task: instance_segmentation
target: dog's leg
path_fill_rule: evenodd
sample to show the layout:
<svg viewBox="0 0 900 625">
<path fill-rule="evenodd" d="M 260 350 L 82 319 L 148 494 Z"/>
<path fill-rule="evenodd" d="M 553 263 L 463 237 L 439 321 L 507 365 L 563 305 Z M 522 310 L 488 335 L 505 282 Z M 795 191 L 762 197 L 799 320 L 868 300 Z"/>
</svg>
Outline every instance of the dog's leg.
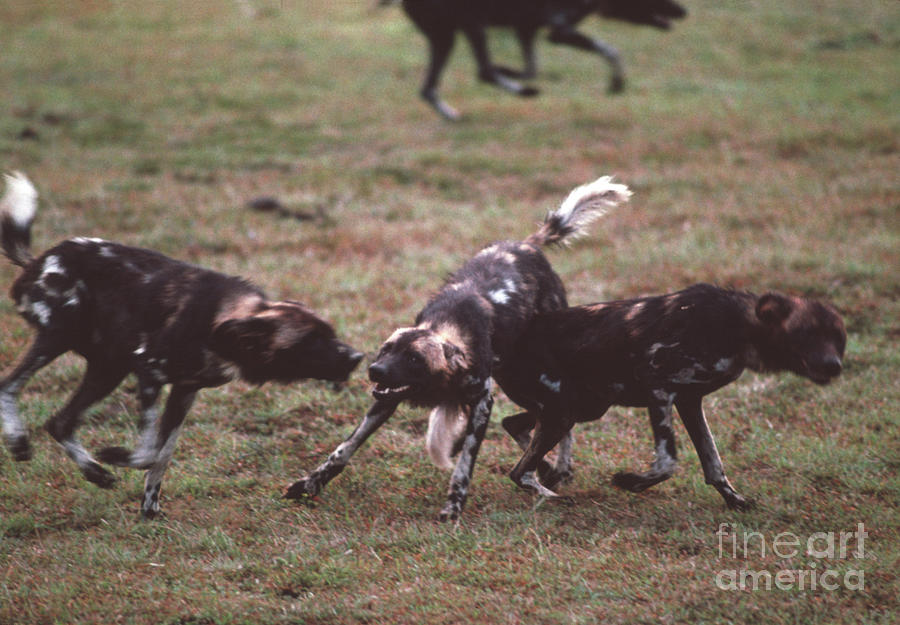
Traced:
<svg viewBox="0 0 900 625">
<path fill-rule="evenodd" d="M 542 456 L 539 460 L 536 469 L 541 483 L 551 490 L 561 483 L 570 480 L 572 476 L 571 463 L 572 435 L 570 430 L 560 441 L 555 465 L 551 466 Z M 527 450 L 531 440 L 530 432 L 534 429 L 536 422 L 535 416 L 529 411 L 503 418 L 501 424 L 514 440 L 523 452 Z"/>
<path fill-rule="evenodd" d="M 19 417 L 17 407 L 18 396 L 27 381 L 39 370 L 65 351 L 57 347 L 53 341 L 44 335 L 38 335 L 29 350 L 15 368 L 0 384 L 0 414 L 4 441 L 10 452 L 17 461 L 30 460 L 31 451 L 27 429 Z"/>
<path fill-rule="evenodd" d="M 398 403 L 389 401 L 376 401 L 351 435 L 332 452 L 326 461 L 318 467 L 309 475 L 292 484 L 284 494 L 284 498 L 293 499 L 303 499 L 316 496 L 335 476 L 342 472 L 355 452 L 396 410 Z"/>
<path fill-rule="evenodd" d="M 655 405 L 648 408 L 655 445 L 655 458 L 650 470 L 645 473 L 621 472 L 614 475 L 612 480 L 614 485 L 633 492 L 640 492 L 671 477 L 677 464 L 677 453 L 674 432 L 672 425 L 672 409 L 670 403 L 665 405 Z"/>
<path fill-rule="evenodd" d="M 534 474 L 535 469 L 543 457 L 564 438 L 570 430 L 570 423 L 564 419 L 552 417 L 548 418 L 546 411 L 537 422 L 532 438 L 522 457 L 508 476 L 520 487 L 530 489 L 545 497 L 558 497 L 559 495 L 536 480 Z"/>
<path fill-rule="evenodd" d="M 74 433 L 79 424 L 80 417 L 84 410 L 113 391 L 127 374 L 121 367 L 108 367 L 96 364 L 89 361 L 85 375 L 80 386 L 66 405 L 45 424 L 45 428 L 56 441 L 61 444 L 70 458 L 74 460 L 87 480 L 102 488 L 111 488 L 115 482 L 115 477 L 98 463 L 75 437 Z"/>
<path fill-rule="evenodd" d="M 725 475 L 722 463 L 715 443 L 702 409 L 702 396 L 687 396 L 676 399 L 676 405 L 681 419 L 690 436 L 699 457 L 704 473 L 706 483 L 714 486 L 724 499 L 729 508 L 743 510 L 753 507 L 753 502 L 746 499 L 736 492 Z"/>
<path fill-rule="evenodd" d="M 534 41 L 536 33 L 535 29 L 531 28 L 516 28 L 515 33 L 522 53 L 524 66 L 522 71 L 516 71 L 506 67 L 495 65 L 495 69 L 503 75 L 512 78 L 516 78 L 526 80 L 534 79 L 537 75 L 537 67 L 536 56 L 534 50 Z"/>
<path fill-rule="evenodd" d="M 539 93 L 537 89 L 523 85 L 506 77 L 491 64 L 487 47 L 485 31 L 482 27 L 470 27 L 463 30 L 470 44 L 478 66 L 478 77 L 481 81 L 492 84 L 517 95 L 527 97 L 534 96 Z"/>
<path fill-rule="evenodd" d="M 549 33 L 548 38 L 553 43 L 570 46 L 579 49 L 593 52 L 603 57 L 610 65 L 612 72 L 609 88 L 609 93 L 617 93 L 623 91 L 625 82 L 624 73 L 619 52 L 613 47 L 600 40 L 591 38 L 571 28 L 555 28 Z"/>
<path fill-rule="evenodd" d="M 159 420 L 159 424 L 156 440 L 156 449 L 155 460 L 147 472 L 145 478 L 145 487 L 141 507 L 142 516 L 149 519 L 158 515 L 160 511 L 159 498 L 162 479 L 171 459 L 182 424 L 195 398 L 198 389 L 191 387 L 173 386 L 168 397 L 163 415 Z"/>
<path fill-rule="evenodd" d="M 137 449 L 133 451 L 125 447 L 113 446 L 101 449 L 96 456 L 102 462 L 116 466 L 143 469 L 148 469 L 155 462 L 159 452 L 158 431 L 159 414 L 157 403 L 161 389 L 161 384 L 147 379 L 142 375 L 138 375 L 138 396 L 141 412 L 140 428 L 141 432 Z"/>
<path fill-rule="evenodd" d="M 464 439 L 457 463 L 452 473 L 446 501 L 439 515 L 440 521 L 457 520 L 466 501 L 477 455 L 484 438 L 490 418 L 493 403 L 491 379 L 487 378 L 484 384 L 482 393 L 470 411 L 471 416 L 466 435 Z"/>
<path fill-rule="evenodd" d="M 426 33 L 429 45 L 429 63 L 424 82 L 420 92 L 421 97 L 427 102 L 441 115 L 449 121 L 457 121 L 461 118 L 459 112 L 441 99 L 437 92 L 437 87 L 440 76 L 454 46 L 455 34 L 452 30 L 439 30 Z"/>
</svg>

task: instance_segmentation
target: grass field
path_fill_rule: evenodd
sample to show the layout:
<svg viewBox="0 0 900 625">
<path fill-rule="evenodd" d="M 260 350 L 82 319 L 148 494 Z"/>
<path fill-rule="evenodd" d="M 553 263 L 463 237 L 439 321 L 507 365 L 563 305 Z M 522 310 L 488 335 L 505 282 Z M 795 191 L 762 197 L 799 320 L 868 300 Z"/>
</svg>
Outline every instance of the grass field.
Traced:
<svg viewBox="0 0 900 625">
<path fill-rule="evenodd" d="M 315 466 L 350 432 L 370 403 L 363 365 L 342 392 L 314 382 L 289 387 L 233 385 L 202 392 L 189 418 L 163 489 L 164 518 L 143 523 L 137 515 L 143 475 L 119 469 L 118 488 L 103 491 L 87 483 L 40 426 L 76 385 L 83 363 L 66 355 L 33 379 L 22 395 L 21 409 L 33 432 L 34 459 L 20 464 L 0 450 L 0 624 L 123 623 L 136 624 L 325 623 L 895 623 L 900 613 L 900 349 L 900 5 L 882 0 L 801 2 L 685 0 L 691 16 L 668 34 L 596 20 L 584 25 L 622 50 L 630 83 L 622 96 L 606 96 L 607 67 L 596 57 L 540 43 L 539 99 L 519 99 L 475 82 L 472 58 L 462 40 L 444 76 L 442 94 L 467 115 L 458 125 L 445 123 L 415 97 L 425 62 L 425 43 L 398 8 L 376 9 L 374 0 L 3 1 L 0 13 L 0 170 L 24 169 L 42 192 L 34 250 L 74 235 L 98 236 L 145 247 L 256 281 L 272 296 L 302 299 L 334 323 L 340 335 L 370 355 L 396 327 L 407 324 L 447 273 L 491 240 L 523 236 L 576 185 L 610 173 L 634 189 L 632 202 L 593 226 L 590 236 L 550 255 L 575 304 L 673 290 L 701 280 L 759 292 L 774 289 L 828 299 L 844 314 L 850 338 L 842 379 L 824 388 L 795 377 L 748 374 L 707 400 L 707 413 L 732 483 L 760 506 L 747 513 L 730 512 L 703 478 L 696 454 L 679 425 L 681 464 L 676 477 L 638 496 L 613 489 L 608 480 L 615 471 L 643 467 L 653 456 L 645 412 L 615 408 L 601 421 L 577 428 L 571 505 L 542 502 L 515 488 L 506 476 L 519 454 L 497 422 L 516 408 L 499 395 L 463 519 L 456 525 L 436 522 L 448 479 L 423 454 L 424 412 L 403 407 L 310 507 L 280 500 L 284 488 Z M 132 382 L 89 412 L 81 436 L 90 449 L 133 440 L 137 418 Z M 32 335 L 5 296 L 0 302 L 0 369 L 11 367 Z M 266 194 L 318 217 L 303 222 L 248 210 L 246 201 Z M 490 44 L 500 62 L 519 63 L 514 38 L 497 31 Z M 828 540 L 859 529 L 867 534 L 843 537 L 849 550 L 827 554 Z M 744 589 L 728 589 L 730 578 L 750 571 Z M 18 273 L 4 261 L 0 283 L 9 285 Z"/>
</svg>

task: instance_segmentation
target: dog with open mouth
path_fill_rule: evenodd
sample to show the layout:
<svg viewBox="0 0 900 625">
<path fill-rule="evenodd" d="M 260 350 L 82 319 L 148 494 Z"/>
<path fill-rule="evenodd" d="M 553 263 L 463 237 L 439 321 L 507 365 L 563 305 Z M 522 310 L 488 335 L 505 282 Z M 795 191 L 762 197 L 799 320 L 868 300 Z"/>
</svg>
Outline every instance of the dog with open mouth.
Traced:
<svg viewBox="0 0 900 625">
<path fill-rule="evenodd" d="M 360 445 L 392 415 L 400 401 L 431 408 L 425 446 L 436 465 L 452 470 L 448 496 L 439 516 L 443 520 L 457 520 L 466 500 L 477 454 L 484 437 L 492 406 L 492 377 L 506 391 L 504 383 L 508 357 L 524 329 L 535 314 L 564 308 L 567 304 L 564 286 L 540 248 L 554 244 L 562 244 L 584 231 L 586 226 L 609 209 L 627 200 L 631 193 L 626 186 L 605 177 L 574 189 L 558 209 L 549 213 L 537 231 L 523 241 L 504 241 L 488 246 L 463 265 L 428 302 L 416 318 L 414 326 L 397 329 L 383 345 L 369 368 L 375 402 L 355 431 L 310 475 L 292 484 L 284 497 L 296 499 L 314 496 L 344 468 Z"/>
<path fill-rule="evenodd" d="M 5 443 L 16 460 L 31 459 L 28 431 L 17 413 L 17 399 L 24 385 L 36 372 L 69 350 L 83 356 L 88 363 L 81 384 L 65 406 L 48 420 L 44 427 L 74 461 L 86 479 L 103 488 L 113 487 L 115 476 L 99 464 L 74 435 L 86 408 L 110 394 L 128 374 L 136 375 L 142 429 L 137 450 L 108 446 L 96 458 L 109 464 L 147 470 L 141 510 L 144 517 L 158 515 L 161 484 L 184 419 L 200 389 L 222 385 L 237 377 L 257 385 L 269 381 L 285 383 L 311 378 L 337 382 L 346 380 L 364 355 L 337 339 L 332 326 L 297 301 L 269 301 L 260 289 L 241 279 L 177 261 L 158 253 L 99 239 L 78 237 L 61 242 L 34 259 L 30 251 L 31 227 L 37 208 L 37 191 L 23 174 L 6 175 L 7 191 L 0 203 L 0 243 L 6 256 L 23 270 L 10 289 L 20 315 L 37 331 L 32 345 L 16 367 L 0 383 L 0 415 Z M 160 393 L 167 383 L 171 388 L 162 414 L 156 409 Z"/>
</svg>

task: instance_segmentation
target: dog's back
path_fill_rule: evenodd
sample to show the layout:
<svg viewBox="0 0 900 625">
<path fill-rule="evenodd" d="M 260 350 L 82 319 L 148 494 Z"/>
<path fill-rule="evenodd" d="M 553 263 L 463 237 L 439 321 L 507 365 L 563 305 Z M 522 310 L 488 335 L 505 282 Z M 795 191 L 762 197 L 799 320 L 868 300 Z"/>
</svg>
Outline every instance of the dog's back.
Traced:
<svg viewBox="0 0 900 625">
<path fill-rule="evenodd" d="M 86 355 L 94 348 L 117 352 L 121 357 L 140 349 L 152 352 L 157 344 L 168 352 L 180 351 L 186 359 L 195 360 L 201 356 L 197 350 L 189 357 L 190 347 L 202 345 L 207 338 L 216 312 L 220 310 L 224 297 L 263 296 L 259 290 L 242 280 L 180 262 L 153 251 L 123 245 L 99 239 L 75 238 L 60 243 L 26 265 L 12 286 L 11 293 L 20 313 L 32 325 L 69 336 L 74 350 Z M 179 314 L 184 310 L 190 310 L 190 315 Z"/>
</svg>

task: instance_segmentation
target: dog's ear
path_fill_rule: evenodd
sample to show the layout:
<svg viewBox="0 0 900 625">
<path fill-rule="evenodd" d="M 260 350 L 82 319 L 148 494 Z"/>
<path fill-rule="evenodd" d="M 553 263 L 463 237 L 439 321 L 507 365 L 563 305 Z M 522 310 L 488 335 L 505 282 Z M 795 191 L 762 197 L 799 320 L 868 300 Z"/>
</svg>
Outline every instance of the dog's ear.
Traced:
<svg viewBox="0 0 900 625">
<path fill-rule="evenodd" d="M 468 364 L 464 353 L 459 347 L 452 343 L 444 341 L 442 345 L 444 356 L 447 363 L 448 371 L 452 374 L 465 370 Z"/>
<path fill-rule="evenodd" d="M 274 324 L 269 320 L 256 317 L 245 317 L 247 318 L 229 319 L 215 327 L 210 338 L 210 345 L 213 350 L 228 360 L 239 361 L 251 356 L 259 358 L 271 350 L 272 335 L 275 330 Z"/>
<path fill-rule="evenodd" d="M 789 317 L 794 307 L 792 300 L 786 296 L 776 293 L 768 293 L 759 298 L 756 307 L 756 315 L 765 325 L 779 325 Z"/>
</svg>

